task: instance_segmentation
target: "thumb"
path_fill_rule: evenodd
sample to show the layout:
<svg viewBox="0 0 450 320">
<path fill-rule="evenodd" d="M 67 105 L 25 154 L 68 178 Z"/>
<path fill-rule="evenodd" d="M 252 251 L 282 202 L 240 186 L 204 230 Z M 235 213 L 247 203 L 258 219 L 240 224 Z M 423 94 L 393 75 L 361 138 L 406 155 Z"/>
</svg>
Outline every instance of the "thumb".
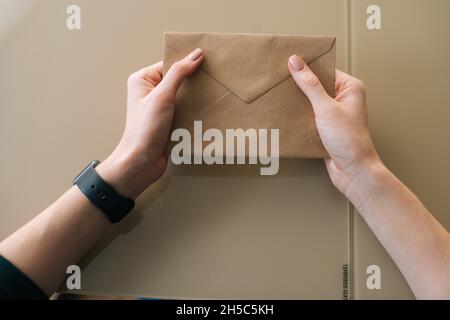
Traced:
<svg viewBox="0 0 450 320">
<path fill-rule="evenodd" d="M 332 105 L 331 101 L 332 99 L 327 93 L 324 88 L 317 76 L 316 76 L 304 61 L 303 59 L 296 55 L 294 55 L 289 58 L 289 70 L 294 80 L 308 98 L 313 106 L 314 112 L 317 116 L 324 113 L 328 107 Z"/>
<path fill-rule="evenodd" d="M 174 63 L 169 69 L 166 74 L 158 85 L 155 90 L 161 92 L 165 96 L 169 95 L 174 97 L 184 80 L 192 74 L 199 67 L 202 62 L 204 57 L 203 52 L 200 48 L 197 48 L 188 55 L 182 59 Z"/>
</svg>

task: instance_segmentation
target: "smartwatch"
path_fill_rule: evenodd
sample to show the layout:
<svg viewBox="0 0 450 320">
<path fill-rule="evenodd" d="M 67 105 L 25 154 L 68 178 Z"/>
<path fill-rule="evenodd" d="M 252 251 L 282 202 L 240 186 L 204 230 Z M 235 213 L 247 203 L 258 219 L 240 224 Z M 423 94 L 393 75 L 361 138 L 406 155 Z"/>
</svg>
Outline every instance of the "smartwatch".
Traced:
<svg viewBox="0 0 450 320">
<path fill-rule="evenodd" d="M 77 175 L 73 181 L 73 185 L 77 185 L 84 195 L 97 207 L 103 212 L 111 223 L 117 223 L 122 219 L 133 209 L 135 202 L 131 199 L 124 197 L 117 192 L 97 174 L 95 168 L 101 161 L 94 160 L 88 165 Z"/>
</svg>

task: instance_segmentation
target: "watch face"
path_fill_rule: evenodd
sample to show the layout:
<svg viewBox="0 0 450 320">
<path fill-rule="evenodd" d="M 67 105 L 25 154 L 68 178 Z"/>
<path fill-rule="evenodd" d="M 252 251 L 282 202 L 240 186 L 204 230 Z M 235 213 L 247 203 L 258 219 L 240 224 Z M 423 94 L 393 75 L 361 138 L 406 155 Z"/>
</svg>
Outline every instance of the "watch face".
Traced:
<svg viewBox="0 0 450 320">
<path fill-rule="evenodd" d="M 97 160 L 94 160 L 86 166 L 74 179 L 73 182 L 74 185 L 78 183 L 77 182 L 82 175 L 91 167 L 95 167 L 94 168 L 101 162 Z"/>
</svg>

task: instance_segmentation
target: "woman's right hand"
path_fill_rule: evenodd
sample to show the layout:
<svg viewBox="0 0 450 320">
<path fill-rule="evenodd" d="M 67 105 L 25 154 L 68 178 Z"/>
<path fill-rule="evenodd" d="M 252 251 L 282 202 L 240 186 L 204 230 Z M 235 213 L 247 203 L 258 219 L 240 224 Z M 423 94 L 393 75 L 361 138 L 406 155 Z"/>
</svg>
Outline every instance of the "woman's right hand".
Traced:
<svg viewBox="0 0 450 320">
<path fill-rule="evenodd" d="M 384 167 L 376 151 L 369 132 L 367 108 L 364 82 L 336 69 L 336 98 L 330 97 L 325 90 L 318 78 L 300 57 L 294 55 L 290 57 L 288 66 L 293 78 L 297 84 L 310 100 L 314 110 L 316 125 L 321 139 L 331 158 L 325 160 L 327 169 L 333 184 L 350 199 L 355 201 L 354 206 L 361 207 L 369 195 L 370 191 L 354 196 L 359 192 L 352 189 L 357 186 L 360 179 L 369 179 L 370 173 L 377 172 Z"/>
</svg>

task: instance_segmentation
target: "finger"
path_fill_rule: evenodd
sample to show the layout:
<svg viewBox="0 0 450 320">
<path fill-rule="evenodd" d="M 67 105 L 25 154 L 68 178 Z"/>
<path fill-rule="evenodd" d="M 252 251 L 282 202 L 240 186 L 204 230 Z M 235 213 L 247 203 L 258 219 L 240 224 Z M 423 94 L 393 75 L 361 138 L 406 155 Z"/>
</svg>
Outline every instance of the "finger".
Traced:
<svg viewBox="0 0 450 320">
<path fill-rule="evenodd" d="M 347 84 L 350 76 L 346 73 L 338 69 L 335 69 L 335 88 L 336 98 L 338 98 L 341 92 L 343 91 Z M 336 100 L 340 101 L 339 100 L 339 99 Z"/>
<path fill-rule="evenodd" d="M 350 75 L 338 69 L 335 69 L 336 77 L 337 78 L 343 78 L 350 77 Z"/>
<path fill-rule="evenodd" d="M 162 73 L 163 61 L 160 61 L 154 64 L 143 68 L 138 71 L 139 74 L 143 76 L 150 74 L 152 75 L 155 74 L 159 74 L 161 77 L 162 79 Z"/>
<path fill-rule="evenodd" d="M 301 58 L 296 55 L 294 55 L 289 58 L 289 69 L 294 80 L 308 98 L 312 104 L 316 115 L 321 114 L 325 109 L 331 105 L 332 98 L 328 95 L 323 86 L 318 78 Z"/>
<path fill-rule="evenodd" d="M 175 95 L 178 90 L 185 79 L 191 75 L 199 67 L 202 62 L 204 57 L 203 52 L 200 48 L 197 48 L 184 58 L 174 63 L 169 69 L 158 86 L 157 85 L 157 89 L 169 94 Z"/>
<path fill-rule="evenodd" d="M 136 84 L 138 84 L 143 80 L 153 82 L 157 81 L 158 84 L 161 80 L 162 78 L 162 61 L 160 61 L 150 66 L 143 68 L 131 74 L 129 78 L 128 79 L 128 84 L 132 86 Z"/>
<path fill-rule="evenodd" d="M 337 101 L 341 101 L 359 99 L 365 99 L 365 85 L 363 81 L 337 69 L 336 70 L 336 81 L 335 85 L 336 99 Z"/>
<path fill-rule="evenodd" d="M 352 81 L 357 79 L 346 73 L 338 69 L 335 69 L 335 75 L 336 83 L 336 87 L 346 87 L 350 86 Z"/>
<path fill-rule="evenodd" d="M 129 76 L 128 81 L 128 85 L 129 89 L 131 88 L 136 91 L 138 95 L 145 95 L 161 81 L 162 77 L 162 61 L 159 62 L 147 67 L 145 67 L 135 72 Z"/>
</svg>

